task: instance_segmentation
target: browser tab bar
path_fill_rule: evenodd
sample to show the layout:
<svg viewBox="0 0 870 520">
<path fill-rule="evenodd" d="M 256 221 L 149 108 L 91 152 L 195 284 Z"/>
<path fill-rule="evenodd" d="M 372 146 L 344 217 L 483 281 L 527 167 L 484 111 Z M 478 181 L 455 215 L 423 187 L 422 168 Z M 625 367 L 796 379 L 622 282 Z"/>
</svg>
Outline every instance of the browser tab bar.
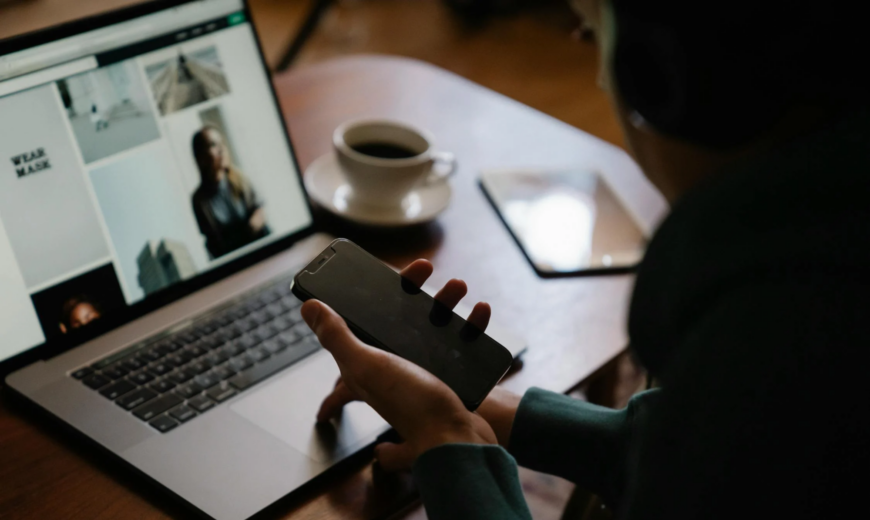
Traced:
<svg viewBox="0 0 870 520">
<path fill-rule="evenodd" d="M 118 47 L 149 39 L 193 25 L 204 19 L 225 18 L 236 13 L 244 19 L 242 0 L 202 0 L 197 2 L 186 4 L 134 20 L 25 50 L 0 57 L 0 82 L 8 79 L 90 55 L 97 55 Z"/>
</svg>

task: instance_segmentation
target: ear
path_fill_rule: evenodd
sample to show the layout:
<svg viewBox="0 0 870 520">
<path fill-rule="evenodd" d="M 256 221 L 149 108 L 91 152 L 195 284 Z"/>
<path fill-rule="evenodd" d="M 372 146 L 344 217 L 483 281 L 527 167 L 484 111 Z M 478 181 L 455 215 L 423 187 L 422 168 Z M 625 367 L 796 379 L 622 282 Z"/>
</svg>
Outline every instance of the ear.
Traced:
<svg viewBox="0 0 870 520">
<path fill-rule="evenodd" d="M 687 59 L 678 40 L 663 28 L 630 19 L 619 19 L 614 46 L 612 63 L 615 86 L 623 102 L 658 130 L 672 134 L 682 133 L 691 117 L 689 113 L 688 84 L 689 73 Z"/>
<path fill-rule="evenodd" d="M 64 323 L 59 323 L 59 328 L 61 332 L 61 333 L 65 334 L 67 333 L 67 329 Z"/>
</svg>

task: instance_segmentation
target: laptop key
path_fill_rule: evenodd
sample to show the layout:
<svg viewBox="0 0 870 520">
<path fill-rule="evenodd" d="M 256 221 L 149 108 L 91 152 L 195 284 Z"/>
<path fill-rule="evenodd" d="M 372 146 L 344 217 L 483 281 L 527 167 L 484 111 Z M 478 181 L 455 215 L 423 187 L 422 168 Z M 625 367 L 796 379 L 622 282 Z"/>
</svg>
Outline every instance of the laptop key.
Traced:
<svg viewBox="0 0 870 520">
<path fill-rule="evenodd" d="M 278 303 L 274 303 L 268 306 L 264 311 L 272 318 L 283 315 L 286 311 L 279 301 Z"/>
<path fill-rule="evenodd" d="M 237 371 L 241 371 L 253 365 L 254 361 L 248 354 L 244 354 L 230 360 L 229 364 L 233 369 Z"/>
<path fill-rule="evenodd" d="M 162 416 L 148 423 L 153 427 L 162 433 L 165 433 L 175 428 L 179 423 L 173 419 L 167 416 Z"/>
<path fill-rule="evenodd" d="M 123 377 L 129 373 L 129 371 L 116 365 L 108 367 L 101 371 L 101 374 L 113 380 L 119 379 Z"/>
<path fill-rule="evenodd" d="M 242 335 L 244 331 L 238 324 L 235 323 L 224 329 L 228 335 L 230 340 L 238 337 Z"/>
<path fill-rule="evenodd" d="M 201 341 L 201 346 L 209 350 L 214 350 L 221 346 L 225 343 L 225 339 L 217 335 L 213 335 L 203 338 Z"/>
<path fill-rule="evenodd" d="M 304 322 L 299 322 L 289 330 L 294 333 L 299 337 L 303 337 L 308 334 L 311 330 L 309 326 Z"/>
<path fill-rule="evenodd" d="M 174 343 L 170 341 L 163 341 L 154 348 L 165 355 L 171 354 L 177 350 Z"/>
<path fill-rule="evenodd" d="M 227 379 L 235 375 L 236 371 L 234 370 L 228 365 L 223 365 L 214 369 L 212 373 L 220 380 Z"/>
<path fill-rule="evenodd" d="M 263 348 L 272 354 L 275 354 L 288 347 L 284 344 L 276 339 L 270 339 L 263 343 L 262 348 Z"/>
<path fill-rule="evenodd" d="M 235 307 L 228 313 L 234 322 L 238 322 L 239 321 L 249 314 L 249 311 L 243 307 Z"/>
<path fill-rule="evenodd" d="M 280 291 L 273 289 L 266 292 L 261 296 L 261 300 L 270 303 L 274 302 L 280 299 L 284 295 Z"/>
<path fill-rule="evenodd" d="M 195 374 L 196 375 L 203 373 L 209 370 L 210 366 L 205 363 L 201 361 L 194 361 L 185 366 L 185 370 Z"/>
<path fill-rule="evenodd" d="M 80 380 L 92 374 L 93 370 L 87 366 L 72 372 L 71 376 L 76 379 Z"/>
<path fill-rule="evenodd" d="M 175 383 L 168 379 L 163 379 L 150 385 L 149 384 L 149 388 L 159 393 L 164 393 L 169 391 L 176 387 Z"/>
<path fill-rule="evenodd" d="M 315 342 L 304 342 L 295 348 L 282 351 L 262 363 L 256 365 L 238 374 L 229 380 L 232 385 L 239 390 L 243 390 L 267 378 L 306 356 L 319 349 L 321 347 Z"/>
<path fill-rule="evenodd" d="M 205 361 L 206 361 L 213 366 L 219 365 L 229 359 L 229 355 L 223 351 L 215 351 L 205 357 Z"/>
<path fill-rule="evenodd" d="M 169 393 L 144 404 L 133 410 L 133 415 L 144 421 L 148 421 L 167 410 L 180 404 L 184 401 L 176 395 Z"/>
<path fill-rule="evenodd" d="M 271 324 L 268 324 L 261 327 L 257 330 L 258 335 L 264 340 L 271 338 L 278 334 L 280 331 L 277 327 Z"/>
<path fill-rule="evenodd" d="M 196 377 L 193 381 L 205 389 L 207 389 L 217 384 L 220 380 L 217 376 L 212 373 L 205 373 L 207 374 L 202 374 Z"/>
<path fill-rule="evenodd" d="M 204 355 L 207 353 L 208 349 L 204 347 L 201 342 L 197 342 L 189 345 L 184 349 L 195 357 L 199 357 Z"/>
<path fill-rule="evenodd" d="M 171 373 L 167 376 L 170 380 L 178 384 L 182 384 L 190 380 L 194 375 L 186 372 L 182 370 Z"/>
<path fill-rule="evenodd" d="M 143 354 L 145 353 L 140 353 L 136 355 L 136 360 L 144 366 L 145 366 L 155 360 L 150 357 Z"/>
<path fill-rule="evenodd" d="M 276 340 L 280 343 L 287 347 L 299 341 L 302 337 L 298 335 L 295 331 L 289 330 L 279 335 Z"/>
<path fill-rule="evenodd" d="M 131 410 L 156 397 L 157 393 L 145 388 L 141 388 L 123 396 L 115 401 L 118 405 L 127 410 Z"/>
<path fill-rule="evenodd" d="M 109 378 L 108 378 L 99 374 L 93 374 L 86 377 L 81 381 L 89 387 L 96 390 L 112 382 Z"/>
<path fill-rule="evenodd" d="M 250 348 L 258 344 L 260 340 L 256 336 L 252 335 L 246 335 L 241 337 L 238 341 L 239 345 L 246 349 Z"/>
<path fill-rule="evenodd" d="M 238 341 L 234 341 L 227 344 L 220 350 L 225 353 L 229 356 L 232 357 L 244 352 L 245 348 L 240 345 Z"/>
<path fill-rule="evenodd" d="M 184 363 L 191 361 L 197 357 L 197 356 L 185 349 L 186 350 L 181 350 L 175 354 L 176 358 L 181 360 Z"/>
<path fill-rule="evenodd" d="M 136 357 L 128 357 L 120 362 L 120 365 L 129 371 L 135 371 L 143 368 L 146 364 Z"/>
<path fill-rule="evenodd" d="M 280 304 L 282 308 L 285 312 L 293 309 L 300 306 L 300 300 L 294 296 L 286 296 L 281 299 Z"/>
<path fill-rule="evenodd" d="M 151 348 L 143 351 L 140 355 L 142 358 L 146 358 L 150 361 L 155 361 L 163 357 L 166 354 L 164 354 L 155 348 Z"/>
<path fill-rule="evenodd" d="M 143 385 L 146 384 L 154 379 L 154 376 L 144 371 L 140 371 L 129 376 L 129 379 L 139 385 Z"/>
<path fill-rule="evenodd" d="M 193 408 L 197 411 L 201 413 L 213 407 L 214 407 L 215 403 L 203 394 L 188 400 L 187 404 Z"/>
<path fill-rule="evenodd" d="M 228 381 L 222 381 L 221 383 L 215 386 L 206 392 L 209 397 L 219 403 L 224 401 L 237 394 L 237 391 L 230 385 Z"/>
<path fill-rule="evenodd" d="M 172 371 L 174 368 L 173 366 L 167 363 L 157 362 L 148 367 L 148 372 L 156 376 L 162 376 Z"/>
<path fill-rule="evenodd" d="M 255 362 L 259 362 L 263 361 L 272 355 L 266 350 L 262 348 L 258 348 L 256 349 L 252 349 L 248 353 Z"/>
<path fill-rule="evenodd" d="M 279 316 L 271 322 L 270 321 L 271 325 L 280 332 L 284 331 L 290 328 L 294 325 L 294 322 L 287 317 L 283 316 Z"/>
<path fill-rule="evenodd" d="M 137 388 L 136 385 L 126 380 L 120 380 L 100 390 L 100 394 L 101 394 L 111 400 L 114 400 L 123 395 Z"/>
<path fill-rule="evenodd" d="M 204 390 L 201 386 L 194 382 L 189 383 L 191 384 L 177 387 L 176 393 L 186 399 L 192 398 L 199 394 Z"/>
<path fill-rule="evenodd" d="M 192 330 L 179 334 L 177 337 L 180 341 L 187 344 L 191 344 L 199 339 L 200 335 L 193 330 Z"/>
<path fill-rule="evenodd" d="M 261 325 L 269 321 L 272 317 L 265 311 L 259 311 L 251 315 L 251 318 L 255 321 L 257 325 Z"/>
<path fill-rule="evenodd" d="M 185 359 L 180 356 L 175 354 L 164 357 L 160 362 L 174 367 L 178 367 L 182 366 L 187 363 L 190 359 Z"/>
<path fill-rule="evenodd" d="M 197 415 L 193 409 L 186 405 L 182 404 L 170 410 L 169 415 L 181 422 L 185 422 L 191 419 Z"/>
</svg>

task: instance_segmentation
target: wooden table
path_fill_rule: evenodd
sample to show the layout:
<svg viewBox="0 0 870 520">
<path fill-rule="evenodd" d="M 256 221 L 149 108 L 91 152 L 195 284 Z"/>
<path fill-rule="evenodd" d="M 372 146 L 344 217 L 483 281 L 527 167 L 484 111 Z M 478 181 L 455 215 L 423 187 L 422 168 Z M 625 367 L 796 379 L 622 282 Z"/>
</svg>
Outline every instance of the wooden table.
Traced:
<svg viewBox="0 0 870 520">
<path fill-rule="evenodd" d="M 649 228 L 664 213 L 666 204 L 624 152 L 567 125 L 452 74 L 420 62 L 390 57 L 353 57 L 323 63 L 280 76 L 275 81 L 302 168 L 330 149 L 330 134 L 339 123 L 352 118 L 370 116 L 396 118 L 427 129 L 435 135 L 437 148 L 454 152 L 461 166 L 453 182 L 454 196 L 450 208 L 433 223 L 411 229 L 388 231 L 366 230 L 320 214 L 323 225 L 337 235 L 349 237 L 398 267 L 418 257 L 430 258 L 437 266 L 432 281 L 439 285 L 451 277 L 464 278 L 470 286 L 469 300 L 484 300 L 493 304 L 495 320 L 509 324 L 529 342 L 522 368 L 503 383 L 519 393 L 534 385 L 565 393 L 624 350 L 626 307 L 634 277 L 627 275 L 544 281 L 535 275 L 477 186 L 477 174 L 482 168 L 527 166 L 592 168 L 601 171 L 640 220 Z M 59 432 L 55 423 L 6 399 L 0 407 L 0 518 L 155 518 L 188 514 L 161 491 L 86 443 Z M 303 491 L 287 498 L 264 513 L 267 518 L 387 518 L 413 501 L 414 491 L 407 476 L 378 476 L 364 456 Z"/>
</svg>

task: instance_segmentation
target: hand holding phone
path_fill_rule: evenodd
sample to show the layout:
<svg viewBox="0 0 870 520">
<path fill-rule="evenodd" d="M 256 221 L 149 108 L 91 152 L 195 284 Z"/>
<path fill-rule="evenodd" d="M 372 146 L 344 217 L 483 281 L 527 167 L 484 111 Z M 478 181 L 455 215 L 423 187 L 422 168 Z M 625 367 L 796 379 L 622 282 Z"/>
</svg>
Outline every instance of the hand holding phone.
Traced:
<svg viewBox="0 0 870 520">
<path fill-rule="evenodd" d="M 357 336 L 367 343 L 393 353 L 423 368 L 447 384 L 470 410 L 474 410 L 504 375 L 512 362 L 512 354 L 481 330 L 452 312 L 452 308 L 426 294 L 410 280 L 404 278 L 351 242 L 339 238 L 331 244 L 295 277 L 293 291 L 301 299 L 319 299 L 334 309 Z"/>
<path fill-rule="evenodd" d="M 335 356 L 343 375 L 332 392 L 325 400 L 318 415 L 318 421 L 323 422 L 338 415 L 345 404 L 364 398 L 394 426 L 405 442 L 401 444 L 384 443 L 376 447 L 375 455 L 382 468 L 388 471 L 410 468 L 418 454 L 438 445 L 452 442 L 494 444 L 496 436 L 489 424 L 478 415 L 469 412 L 451 389 L 432 375 L 409 362 L 381 350 L 364 345 L 348 329 L 343 319 L 327 306 L 311 301 L 303 305 L 303 316 L 317 333 L 325 347 Z M 453 308 L 467 292 L 464 282 L 451 279 L 434 298 L 449 308 Z M 404 269 L 400 276 L 420 287 L 432 273 L 432 265 L 424 260 L 418 260 Z M 468 321 L 482 330 L 487 327 L 490 311 L 488 304 L 477 304 L 470 313 Z"/>
</svg>

